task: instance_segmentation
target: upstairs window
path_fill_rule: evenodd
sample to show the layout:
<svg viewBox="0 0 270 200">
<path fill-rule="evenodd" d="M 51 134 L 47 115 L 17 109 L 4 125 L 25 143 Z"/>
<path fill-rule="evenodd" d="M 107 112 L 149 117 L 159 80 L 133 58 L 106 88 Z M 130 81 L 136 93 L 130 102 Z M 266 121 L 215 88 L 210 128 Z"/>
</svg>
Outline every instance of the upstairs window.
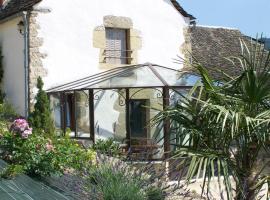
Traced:
<svg viewBox="0 0 270 200">
<path fill-rule="evenodd" d="M 106 42 L 105 57 L 106 63 L 111 64 L 130 64 L 130 52 L 128 47 L 129 45 L 128 34 L 128 30 L 126 29 L 110 28 L 106 28 Z"/>
</svg>

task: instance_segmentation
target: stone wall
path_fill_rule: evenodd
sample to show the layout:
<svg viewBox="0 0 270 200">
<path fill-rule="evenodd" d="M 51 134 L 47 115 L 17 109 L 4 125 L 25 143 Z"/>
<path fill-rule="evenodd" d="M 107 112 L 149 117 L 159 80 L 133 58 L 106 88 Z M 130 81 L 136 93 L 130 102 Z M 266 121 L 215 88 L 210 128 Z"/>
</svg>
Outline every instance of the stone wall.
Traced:
<svg viewBox="0 0 270 200">
<path fill-rule="evenodd" d="M 33 11 L 30 15 L 29 20 L 29 71 L 29 91 L 30 109 L 33 109 L 33 104 L 35 96 L 36 91 L 35 90 L 37 82 L 37 78 L 40 77 L 38 76 L 43 77 L 47 76 L 47 71 L 43 66 L 43 64 L 42 59 L 46 58 L 47 55 L 45 53 L 41 53 L 40 48 L 41 47 L 43 43 L 43 39 L 42 38 L 38 36 L 38 31 L 40 28 L 39 24 L 38 24 L 36 19 L 38 15 L 38 13 Z"/>
<path fill-rule="evenodd" d="M 191 67 L 192 61 L 192 46 L 190 32 L 189 27 L 185 27 L 183 32 L 184 34 L 185 41 L 180 48 L 180 51 L 184 57 L 185 61 L 183 67 L 183 69 L 188 71 L 192 71 L 192 65 Z"/>
</svg>

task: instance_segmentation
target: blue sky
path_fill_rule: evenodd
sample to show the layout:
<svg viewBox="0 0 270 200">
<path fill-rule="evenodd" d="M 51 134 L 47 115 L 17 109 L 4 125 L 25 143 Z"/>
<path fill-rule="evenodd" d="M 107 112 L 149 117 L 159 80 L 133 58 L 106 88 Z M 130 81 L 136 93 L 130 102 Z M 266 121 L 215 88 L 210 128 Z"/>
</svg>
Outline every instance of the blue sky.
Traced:
<svg viewBox="0 0 270 200">
<path fill-rule="evenodd" d="M 220 26 L 237 28 L 243 33 L 250 36 L 254 37 L 258 34 L 264 33 L 264 36 L 270 37 L 270 0 L 177 0 L 185 10 L 194 15 L 197 19 L 198 24 L 203 25 Z"/>
</svg>

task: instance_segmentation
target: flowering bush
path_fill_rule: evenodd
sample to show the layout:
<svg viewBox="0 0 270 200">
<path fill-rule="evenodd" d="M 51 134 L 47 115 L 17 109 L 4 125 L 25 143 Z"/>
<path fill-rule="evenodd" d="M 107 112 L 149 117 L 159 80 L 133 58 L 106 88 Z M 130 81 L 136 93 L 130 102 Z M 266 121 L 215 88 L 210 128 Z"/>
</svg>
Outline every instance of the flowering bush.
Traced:
<svg viewBox="0 0 270 200">
<path fill-rule="evenodd" d="M 95 152 L 92 150 L 87 150 L 80 147 L 77 142 L 66 137 L 60 138 L 48 138 L 41 134 L 32 134 L 32 130 L 26 120 L 22 119 L 17 119 L 12 124 L 9 131 L 3 131 L 0 141 L 1 157 L 10 164 L 10 169 L 6 170 L 10 174 L 17 174 L 15 173 L 9 172 L 18 168 L 26 173 L 31 175 L 44 176 L 55 174 L 62 174 L 67 171 L 80 171 L 92 166 L 92 162 L 95 158 Z M 20 167 L 13 167 L 15 166 L 22 166 Z"/>
<path fill-rule="evenodd" d="M 30 128 L 28 123 L 25 119 L 19 118 L 20 119 L 16 119 L 12 124 L 10 128 L 10 131 L 13 133 L 17 134 L 23 139 L 27 139 L 32 133 L 32 128 Z"/>
</svg>

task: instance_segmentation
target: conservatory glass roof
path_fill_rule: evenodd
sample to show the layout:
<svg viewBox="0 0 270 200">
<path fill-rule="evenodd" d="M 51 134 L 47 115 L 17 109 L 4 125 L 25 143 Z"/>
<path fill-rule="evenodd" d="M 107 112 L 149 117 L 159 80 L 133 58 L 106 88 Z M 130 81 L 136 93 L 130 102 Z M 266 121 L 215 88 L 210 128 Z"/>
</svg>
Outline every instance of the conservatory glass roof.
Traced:
<svg viewBox="0 0 270 200">
<path fill-rule="evenodd" d="M 51 88 L 47 90 L 48 93 L 59 92 L 72 91 L 77 90 L 100 89 L 107 89 L 130 88 L 160 87 L 168 86 L 173 87 L 188 87 L 193 86 L 201 78 L 193 74 L 169 68 L 154 64 L 147 63 L 147 64 L 134 65 L 132 66 L 119 67 L 90 76 L 74 81 L 61 85 Z"/>
</svg>

